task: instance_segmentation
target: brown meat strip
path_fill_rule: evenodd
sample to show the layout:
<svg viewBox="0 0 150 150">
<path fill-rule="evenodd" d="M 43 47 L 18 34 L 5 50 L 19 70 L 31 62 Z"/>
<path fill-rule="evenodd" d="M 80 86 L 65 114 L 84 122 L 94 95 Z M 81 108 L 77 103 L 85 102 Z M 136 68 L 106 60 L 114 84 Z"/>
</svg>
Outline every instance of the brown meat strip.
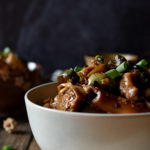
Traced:
<svg viewBox="0 0 150 150">
<path fill-rule="evenodd" d="M 84 102 L 86 93 L 85 92 L 82 86 L 74 85 L 73 85 L 69 82 L 65 84 L 65 87 L 63 83 L 63 86 L 65 88 L 59 88 L 59 87 L 57 88 L 61 90 L 59 91 L 58 95 L 54 98 L 54 102 L 51 105 L 51 107 L 56 109 L 68 111 L 75 111 L 79 110 L 83 102 Z"/>
<path fill-rule="evenodd" d="M 125 73 L 122 78 L 120 82 L 120 92 L 122 96 L 124 96 L 129 100 L 138 100 L 138 88 L 134 85 L 133 80 L 133 79 L 136 75 L 135 73 L 127 72 L 129 73 Z"/>
<path fill-rule="evenodd" d="M 95 107 L 95 109 L 100 110 L 107 113 L 132 113 L 143 112 L 147 111 L 147 110 L 144 104 L 141 103 L 137 105 L 138 104 L 132 104 L 128 102 L 125 98 L 114 96 L 116 95 L 111 94 L 97 88 L 95 88 L 95 93 L 98 95 L 92 100 L 91 105 L 93 107 Z"/>
</svg>

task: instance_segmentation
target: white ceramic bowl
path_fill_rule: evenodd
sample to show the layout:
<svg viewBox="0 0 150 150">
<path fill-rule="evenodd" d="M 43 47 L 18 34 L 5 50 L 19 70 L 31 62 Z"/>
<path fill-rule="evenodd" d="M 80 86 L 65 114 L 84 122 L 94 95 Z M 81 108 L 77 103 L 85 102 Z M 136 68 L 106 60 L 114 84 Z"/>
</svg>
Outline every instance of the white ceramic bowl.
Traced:
<svg viewBox="0 0 150 150">
<path fill-rule="evenodd" d="M 39 105 L 42 101 L 44 99 L 50 96 L 53 97 L 56 95 L 57 91 L 56 87 L 57 85 L 53 83 L 49 83 L 34 88 L 28 91 L 25 96 L 25 99 L 28 116 L 32 131 L 35 138 L 42 150 L 150 150 L 150 113 L 126 114 L 102 114 L 82 113 L 68 112 L 51 109 L 45 108 Z"/>
</svg>

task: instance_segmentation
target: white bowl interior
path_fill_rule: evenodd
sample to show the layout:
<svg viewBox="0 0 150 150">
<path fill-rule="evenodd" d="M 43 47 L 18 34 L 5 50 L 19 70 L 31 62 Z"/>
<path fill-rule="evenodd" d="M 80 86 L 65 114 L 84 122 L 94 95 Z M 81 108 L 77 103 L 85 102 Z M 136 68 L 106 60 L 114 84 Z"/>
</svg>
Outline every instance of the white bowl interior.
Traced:
<svg viewBox="0 0 150 150">
<path fill-rule="evenodd" d="M 27 92 L 26 97 L 27 95 L 28 100 L 29 100 L 34 103 L 40 105 L 41 105 L 43 100 L 48 98 L 49 97 L 54 98 L 57 94 L 57 85 L 59 84 L 55 83 L 49 83 L 51 84 L 47 83 L 49 84 L 44 84 L 40 86 L 33 88 Z"/>
</svg>

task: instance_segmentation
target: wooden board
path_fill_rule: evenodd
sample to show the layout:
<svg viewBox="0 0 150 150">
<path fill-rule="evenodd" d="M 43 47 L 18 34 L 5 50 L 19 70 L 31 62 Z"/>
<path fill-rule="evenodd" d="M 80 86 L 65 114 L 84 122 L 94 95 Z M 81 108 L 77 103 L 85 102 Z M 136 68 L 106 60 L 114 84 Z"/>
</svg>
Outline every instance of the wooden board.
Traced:
<svg viewBox="0 0 150 150">
<path fill-rule="evenodd" d="M 18 122 L 18 128 L 16 132 L 12 134 L 8 134 L 3 128 L 2 126 L 3 122 L 3 119 L 1 119 L 0 122 L 0 148 L 1 150 L 4 145 L 12 145 L 13 149 L 18 150 L 40 150 L 40 149 L 36 143 L 32 135 L 30 127 L 28 123 L 27 119 L 22 119 L 20 120 L 19 118 L 19 121 L 16 119 Z"/>
<path fill-rule="evenodd" d="M 40 150 L 40 149 L 36 142 L 34 138 L 33 138 L 30 145 L 28 150 Z"/>
</svg>

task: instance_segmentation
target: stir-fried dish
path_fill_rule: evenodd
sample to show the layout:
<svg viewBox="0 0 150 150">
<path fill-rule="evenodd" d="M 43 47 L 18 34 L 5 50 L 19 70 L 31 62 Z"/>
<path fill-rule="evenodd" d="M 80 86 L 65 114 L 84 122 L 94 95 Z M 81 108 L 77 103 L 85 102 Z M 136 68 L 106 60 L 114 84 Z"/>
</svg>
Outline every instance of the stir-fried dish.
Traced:
<svg viewBox="0 0 150 150">
<path fill-rule="evenodd" d="M 0 52 L 0 73 L 8 73 L 22 71 L 28 70 L 27 69 L 25 65 L 21 59 L 8 48 L 7 47 L 3 50 L 5 51 Z"/>
<path fill-rule="evenodd" d="M 16 54 L 11 51 L 10 48 L 6 47 L 1 53 L 0 51 L 0 85 L 2 89 L 5 87 L 9 86 L 10 87 L 9 85 L 14 85 L 14 87 L 16 87 L 26 91 L 27 90 L 32 86 L 37 84 L 38 82 L 39 84 L 39 74 L 37 69 L 34 71 L 30 71 L 30 68 L 28 67 L 28 63 L 19 58 Z"/>
<path fill-rule="evenodd" d="M 90 66 L 86 66 L 82 68 L 77 66 L 73 69 L 68 69 L 61 73 L 58 79 L 58 93 L 54 99 L 49 98 L 43 101 L 45 107 L 61 110 L 74 112 L 83 112 L 104 113 L 131 113 L 146 112 L 150 112 L 150 68 L 148 68 L 148 64 L 147 60 L 143 59 L 138 62 L 127 61 L 123 56 L 117 55 L 112 60 L 107 61 L 106 63 L 102 55 L 97 55 L 92 61 Z"/>
</svg>

